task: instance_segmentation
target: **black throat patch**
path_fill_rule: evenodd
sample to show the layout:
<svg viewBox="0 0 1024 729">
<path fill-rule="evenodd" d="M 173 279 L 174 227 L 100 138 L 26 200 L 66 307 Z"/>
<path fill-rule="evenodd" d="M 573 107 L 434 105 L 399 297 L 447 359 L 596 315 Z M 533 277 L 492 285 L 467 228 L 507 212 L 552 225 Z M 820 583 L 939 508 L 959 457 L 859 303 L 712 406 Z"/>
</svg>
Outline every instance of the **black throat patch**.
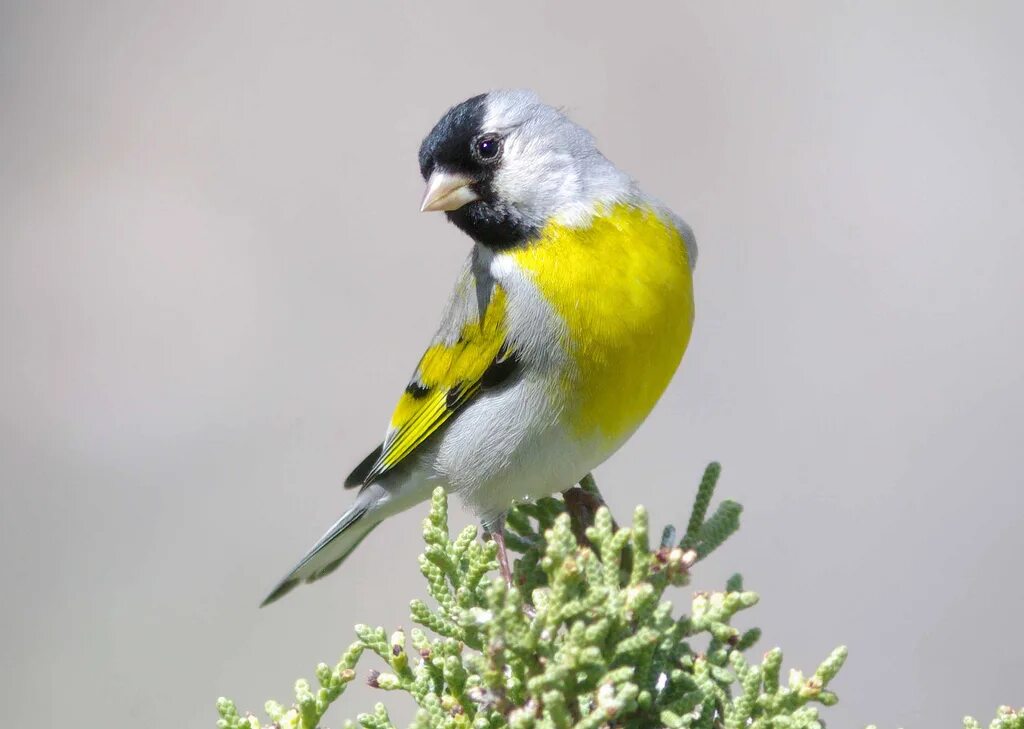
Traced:
<svg viewBox="0 0 1024 729">
<path fill-rule="evenodd" d="M 486 112 L 486 95 L 477 95 L 449 109 L 423 141 L 419 153 L 419 166 L 425 181 L 437 167 L 471 177 L 474 181 L 472 188 L 481 198 L 456 210 L 446 212 L 447 218 L 477 242 L 493 250 L 500 250 L 524 244 L 539 237 L 540 229 L 528 223 L 513 205 L 499 198 L 492 186 L 495 173 L 501 164 L 500 160 L 494 165 L 483 165 L 473 156 L 473 146 L 478 136 L 485 131 L 483 125 Z"/>
</svg>

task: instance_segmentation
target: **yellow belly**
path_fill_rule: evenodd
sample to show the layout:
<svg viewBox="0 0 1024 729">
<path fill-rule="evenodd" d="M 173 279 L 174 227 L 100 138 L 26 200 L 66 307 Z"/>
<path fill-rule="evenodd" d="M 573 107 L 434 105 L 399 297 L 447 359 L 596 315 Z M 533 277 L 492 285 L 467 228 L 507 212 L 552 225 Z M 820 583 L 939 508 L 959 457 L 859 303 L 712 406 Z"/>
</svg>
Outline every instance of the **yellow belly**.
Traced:
<svg viewBox="0 0 1024 729">
<path fill-rule="evenodd" d="M 578 435 L 617 441 L 633 432 L 652 409 L 678 367 L 691 335 L 694 313 L 691 270 L 681 235 L 652 212 L 621 204 L 596 217 L 582 229 L 549 224 L 539 241 L 513 254 L 565 323 L 564 345 L 574 366 L 565 375 L 568 399 L 567 420 Z"/>
</svg>

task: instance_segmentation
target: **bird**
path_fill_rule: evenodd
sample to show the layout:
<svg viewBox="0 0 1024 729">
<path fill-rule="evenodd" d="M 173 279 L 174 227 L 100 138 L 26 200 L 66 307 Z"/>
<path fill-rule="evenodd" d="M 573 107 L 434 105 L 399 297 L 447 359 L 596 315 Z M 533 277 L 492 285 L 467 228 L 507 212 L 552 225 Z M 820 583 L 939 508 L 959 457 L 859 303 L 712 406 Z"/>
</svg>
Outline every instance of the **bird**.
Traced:
<svg viewBox="0 0 1024 729">
<path fill-rule="evenodd" d="M 473 242 L 436 331 L 395 407 L 383 440 L 349 475 L 343 486 L 357 490 L 353 503 L 262 602 L 269 605 L 303 582 L 312 582 L 334 571 L 383 520 L 428 499 L 438 485 L 461 499 L 497 544 L 499 569 L 510 585 L 512 580 L 503 538 L 504 517 L 511 505 L 568 490 L 620 448 L 645 420 L 673 377 L 689 344 L 694 320 L 693 272 L 698 252 L 692 229 L 665 205 L 649 195 L 599 151 L 594 137 L 561 110 L 545 103 L 531 90 L 499 89 L 476 95 L 448 109 L 421 143 L 418 162 L 426 187 L 420 210 L 441 213 Z"/>
</svg>

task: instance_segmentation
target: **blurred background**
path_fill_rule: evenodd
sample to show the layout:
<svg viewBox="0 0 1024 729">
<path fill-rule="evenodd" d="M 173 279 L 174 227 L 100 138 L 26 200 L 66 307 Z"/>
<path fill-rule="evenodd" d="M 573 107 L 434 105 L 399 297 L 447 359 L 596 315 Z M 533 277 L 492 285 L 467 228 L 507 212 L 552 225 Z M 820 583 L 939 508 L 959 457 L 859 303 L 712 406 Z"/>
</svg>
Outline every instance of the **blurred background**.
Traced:
<svg viewBox="0 0 1024 729">
<path fill-rule="evenodd" d="M 744 529 L 675 596 L 684 608 L 692 589 L 717 588 L 737 569 L 763 601 L 744 621 L 765 629 L 760 647 L 783 646 L 788 666 L 811 670 L 837 643 L 849 644 L 851 657 L 835 685 L 842 702 L 824 715 L 836 727 L 956 727 L 964 712 L 989 717 L 998 703 L 1024 704 L 1022 477 L 1024 196 L 1024 5 L 1017 3 L 539 3 L 526 0 L 494 7 L 472 2 L 403 4 L 224 2 L 4 2 L 0 11 L 0 579 L 0 691 L 10 725 L 213 726 L 219 694 L 259 712 L 266 697 L 288 700 L 293 679 L 339 657 L 357 622 L 409 627 L 408 600 L 425 593 L 417 571 L 421 507 L 377 530 L 336 575 L 262 611 L 257 603 L 352 498 L 340 481 L 381 437 L 393 404 L 431 334 L 470 242 L 440 216 L 419 214 L 418 144 L 446 107 L 490 87 L 531 86 L 593 131 L 606 154 L 691 222 L 700 241 L 695 337 L 677 378 L 645 426 L 596 476 L 619 516 L 642 501 L 663 521 L 684 519 L 703 465 L 715 458 L 725 464 L 719 495 L 745 504 Z M 332 726 L 386 698 L 401 722 L 412 714 L 404 698 L 374 692 L 359 681 L 327 718 Z"/>
</svg>

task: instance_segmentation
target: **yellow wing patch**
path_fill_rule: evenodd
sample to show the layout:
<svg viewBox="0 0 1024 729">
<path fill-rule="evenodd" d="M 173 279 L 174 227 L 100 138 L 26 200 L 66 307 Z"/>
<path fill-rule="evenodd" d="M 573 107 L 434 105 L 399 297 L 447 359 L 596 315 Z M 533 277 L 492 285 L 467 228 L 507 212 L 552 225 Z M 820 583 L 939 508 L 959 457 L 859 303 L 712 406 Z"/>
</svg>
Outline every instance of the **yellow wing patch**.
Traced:
<svg viewBox="0 0 1024 729">
<path fill-rule="evenodd" d="M 429 347 L 422 357 L 412 380 L 397 405 L 391 419 L 389 435 L 378 458 L 364 480 L 367 484 L 392 469 L 412 453 L 488 382 L 488 372 L 510 361 L 513 354 L 511 346 L 506 340 L 506 299 L 504 291 L 495 284 L 482 318 L 474 318 L 463 325 L 455 342 L 437 341 Z"/>
</svg>

